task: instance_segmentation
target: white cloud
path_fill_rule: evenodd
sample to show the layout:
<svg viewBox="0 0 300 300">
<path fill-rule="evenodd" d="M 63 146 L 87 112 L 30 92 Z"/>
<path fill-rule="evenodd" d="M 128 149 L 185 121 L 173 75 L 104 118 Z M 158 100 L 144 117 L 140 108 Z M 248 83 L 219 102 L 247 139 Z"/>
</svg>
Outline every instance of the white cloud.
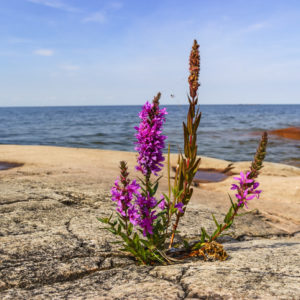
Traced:
<svg viewBox="0 0 300 300">
<path fill-rule="evenodd" d="M 83 19 L 82 20 L 83 23 L 95 22 L 96 23 L 105 23 L 106 21 L 106 17 L 104 12 L 99 12 L 101 11 L 94 13 L 88 16 Z"/>
<path fill-rule="evenodd" d="M 245 30 L 245 32 L 251 32 L 258 31 L 265 28 L 269 26 L 269 23 L 267 22 L 257 22 L 259 23 L 255 23 L 248 26 Z"/>
<path fill-rule="evenodd" d="M 44 56 L 53 56 L 54 52 L 53 50 L 49 49 L 38 49 L 33 52 L 33 53 L 37 55 Z"/>
<path fill-rule="evenodd" d="M 68 71 L 75 71 L 80 69 L 81 68 L 77 65 L 69 64 L 64 64 L 59 67 L 62 69 Z"/>
<path fill-rule="evenodd" d="M 77 8 L 64 3 L 58 0 L 26 0 L 29 2 L 36 4 L 43 5 L 49 7 L 66 11 L 71 12 L 77 12 L 81 11 Z"/>
</svg>

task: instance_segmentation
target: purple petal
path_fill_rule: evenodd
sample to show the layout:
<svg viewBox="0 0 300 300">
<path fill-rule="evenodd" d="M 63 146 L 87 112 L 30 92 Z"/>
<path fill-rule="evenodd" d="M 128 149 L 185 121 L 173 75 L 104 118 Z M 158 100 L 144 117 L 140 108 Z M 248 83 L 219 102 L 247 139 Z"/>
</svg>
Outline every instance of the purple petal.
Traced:
<svg viewBox="0 0 300 300">
<path fill-rule="evenodd" d="M 244 198 L 248 201 L 249 200 L 251 200 L 257 196 L 255 195 L 249 195 L 246 197 Z"/>
<path fill-rule="evenodd" d="M 185 205 L 181 202 L 177 203 L 174 207 L 178 209 L 181 213 L 184 213 L 183 209 L 181 208 Z"/>
<path fill-rule="evenodd" d="M 239 188 L 238 187 L 236 184 L 232 184 L 231 190 L 235 190 Z"/>
</svg>

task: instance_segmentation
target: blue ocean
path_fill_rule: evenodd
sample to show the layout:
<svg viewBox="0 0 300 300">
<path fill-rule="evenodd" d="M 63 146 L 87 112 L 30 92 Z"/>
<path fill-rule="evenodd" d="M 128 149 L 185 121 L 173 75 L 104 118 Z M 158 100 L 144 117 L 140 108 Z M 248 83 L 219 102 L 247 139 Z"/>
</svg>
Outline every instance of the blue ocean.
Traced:
<svg viewBox="0 0 300 300">
<path fill-rule="evenodd" d="M 22 107 L 0 108 L 0 144 L 45 145 L 88 148 L 93 148 L 130 151 L 134 151 L 135 133 L 134 127 L 138 124 L 139 120 L 138 116 L 141 106 L 80 106 L 76 107 Z M 262 132 L 282 128 L 300 126 L 300 105 L 200 105 L 202 116 L 199 128 L 198 143 L 199 154 L 212 157 L 234 161 L 251 160 L 255 152 Z M 300 166 L 300 141 L 282 138 L 270 135 L 266 160 Z M 186 118 L 188 106 L 184 105 L 166 106 L 168 113 L 164 132 L 168 137 L 167 141 L 171 146 L 171 151 L 176 152 L 182 148 L 182 123 Z"/>
</svg>

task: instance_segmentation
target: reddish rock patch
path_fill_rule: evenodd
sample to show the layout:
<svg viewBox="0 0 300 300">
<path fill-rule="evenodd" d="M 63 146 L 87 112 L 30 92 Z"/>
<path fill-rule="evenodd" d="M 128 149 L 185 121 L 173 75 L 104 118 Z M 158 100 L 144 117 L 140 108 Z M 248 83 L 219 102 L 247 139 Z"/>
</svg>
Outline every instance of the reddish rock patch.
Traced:
<svg viewBox="0 0 300 300">
<path fill-rule="evenodd" d="M 271 134 L 277 135 L 282 137 L 291 139 L 300 140 L 300 127 L 288 127 L 290 128 L 286 128 L 274 130 L 269 132 Z"/>
</svg>

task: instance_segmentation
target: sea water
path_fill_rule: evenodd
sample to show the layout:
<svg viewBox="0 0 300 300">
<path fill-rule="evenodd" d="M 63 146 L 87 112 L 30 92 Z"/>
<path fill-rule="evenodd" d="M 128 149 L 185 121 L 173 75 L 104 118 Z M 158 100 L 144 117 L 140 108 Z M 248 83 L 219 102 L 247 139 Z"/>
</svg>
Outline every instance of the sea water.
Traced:
<svg viewBox="0 0 300 300">
<path fill-rule="evenodd" d="M 16 107 L 0 108 L 0 144 L 36 145 L 47 145 L 71 147 L 94 148 L 128 151 L 134 151 L 135 134 L 136 132 L 134 128 L 139 122 L 138 114 L 141 108 L 141 106 L 89 106 L 67 107 Z M 198 132 L 198 154 L 233 161 L 252 160 L 262 132 L 294 126 L 300 126 L 300 105 L 200 105 L 202 116 Z M 282 138 L 270 135 L 266 161 L 285 163 L 300 166 L 300 141 Z M 166 106 L 168 113 L 164 132 L 168 137 L 166 143 L 170 143 L 172 153 L 183 149 L 182 121 L 185 121 L 188 108 L 186 104 L 173 106 Z"/>
</svg>

